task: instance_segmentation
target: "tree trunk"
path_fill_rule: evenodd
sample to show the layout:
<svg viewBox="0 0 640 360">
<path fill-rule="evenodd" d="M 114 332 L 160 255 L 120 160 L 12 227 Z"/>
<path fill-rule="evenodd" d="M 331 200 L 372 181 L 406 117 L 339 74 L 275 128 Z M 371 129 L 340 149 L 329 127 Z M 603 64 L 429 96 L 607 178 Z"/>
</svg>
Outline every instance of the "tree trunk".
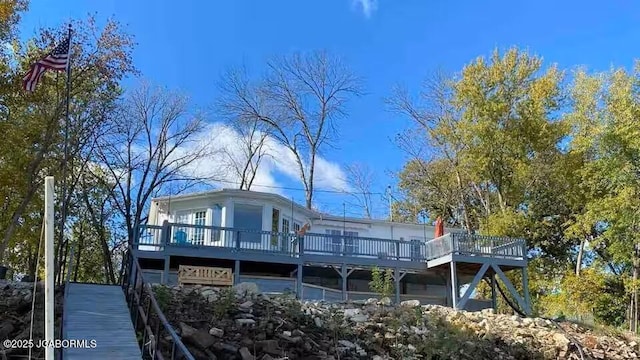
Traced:
<svg viewBox="0 0 640 360">
<path fill-rule="evenodd" d="M 306 195 L 306 206 L 308 209 L 312 209 L 312 203 L 314 182 L 314 178 L 315 158 L 316 154 L 315 149 L 312 149 L 311 158 L 310 162 L 309 175 L 307 181 L 308 183 Z"/>
<path fill-rule="evenodd" d="M 99 216 L 89 200 L 88 196 L 85 193 L 84 200 L 91 219 L 91 224 L 97 231 L 103 255 L 105 277 L 107 281 L 113 284 L 116 283 L 112 260 L 107 241 L 105 237 L 104 217 L 104 212 L 105 202 L 102 202 Z"/>
<path fill-rule="evenodd" d="M 637 284 L 638 278 L 638 262 L 637 249 L 636 251 L 636 255 L 633 260 L 633 305 L 631 308 L 631 322 L 632 326 L 631 330 L 634 334 L 638 332 L 638 288 Z"/>
<path fill-rule="evenodd" d="M 81 256 L 84 244 L 84 229 L 82 221 L 81 221 L 79 225 L 78 247 L 77 250 L 76 262 L 75 266 L 73 270 L 74 272 L 73 276 L 74 282 L 77 282 L 78 272 L 80 264 Z"/>
<path fill-rule="evenodd" d="M 584 248 L 586 240 L 585 238 L 582 238 L 579 249 L 578 256 L 577 255 L 576 271 L 575 269 L 576 276 L 579 276 L 581 271 L 582 263 Z"/>
<path fill-rule="evenodd" d="M 113 266 L 113 262 L 111 257 L 111 253 L 108 248 L 107 239 L 105 239 L 105 230 L 103 224 L 100 227 L 100 234 L 99 236 L 101 243 L 103 253 L 103 257 L 105 270 L 105 276 L 108 282 L 112 284 L 116 283 L 115 275 Z"/>
<path fill-rule="evenodd" d="M 459 189 L 459 195 L 461 204 L 462 204 L 464 220 L 464 226 L 466 229 L 468 234 L 471 234 L 471 226 L 468 213 L 465 199 L 463 189 L 460 173 L 457 169 L 456 172 L 456 177 Z"/>
</svg>

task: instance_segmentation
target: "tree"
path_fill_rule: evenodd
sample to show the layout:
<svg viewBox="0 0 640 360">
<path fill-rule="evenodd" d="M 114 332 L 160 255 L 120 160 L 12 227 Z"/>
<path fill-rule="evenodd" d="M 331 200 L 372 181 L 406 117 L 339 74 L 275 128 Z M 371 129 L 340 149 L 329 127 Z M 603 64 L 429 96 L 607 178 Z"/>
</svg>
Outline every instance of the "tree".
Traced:
<svg viewBox="0 0 640 360">
<path fill-rule="evenodd" d="M 512 48 L 504 54 L 494 51 L 489 61 L 480 58 L 465 67 L 457 79 L 453 80 L 439 74 L 428 80 L 418 100 L 413 100 L 406 91 L 397 90 L 389 101 L 391 107 L 412 119 L 416 128 L 400 137 L 400 146 L 412 157 L 401 177 L 401 186 L 414 203 L 418 203 L 429 213 L 440 212 L 451 224 L 461 224 L 470 231 L 477 230 L 501 236 L 500 228 L 490 228 L 496 224 L 510 224 L 507 228 L 515 232 L 524 232 L 524 228 L 512 228 L 517 224 L 525 224 L 523 210 L 536 176 L 533 165 L 542 163 L 558 152 L 557 146 L 566 133 L 566 126 L 554 116 L 563 102 L 560 84 L 562 75 L 554 66 L 542 72 L 542 59 Z M 425 138 L 415 142 L 417 135 Z"/>
<path fill-rule="evenodd" d="M 0 2 L 0 42 L 11 41 L 15 39 L 15 27 L 19 22 L 21 13 L 25 11 L 28 7 L 28 1 L 24 0 L 7 0 Z"/>
<path fill-rule="evenodd" d="M 126 224 L 128 243 L 134 242 L 137 229 L 143 224 L 150 199 L 163 191 L 169 183 L 178 184 L 179 192 L 206 179 L 206 174 L 198 173 L 194 167 L 210 153 L 206 142 L 202 137 L 202 132 L 205 128 L 201 119 L 188 113 L 187 99 L 177 94 L 143 84 L 139 87 L 131 90 L 119 104 L 109 123 L 109 131 L 96 140 L 98 144 L 96 155 L 98 162 L 106 169 L 109 178 L 115 185 L 110 194 L 114 205 Z"/>
<path fill-rule="evenodd" d="M 365 217 L 371 219 L 372 217 L 372 185 L 374 181 L 374 175 L 373 170 L 369 168 L 366 164 L 360 163 L 353 163 L 345 167 L 346 178 L 346 182 L 350 185 L 351 191 L 349 191 L 349 195 L 353 198 L 357 207 L 361 208 Z"/>
<path fill-rule="evenodd" d="M 636 63 L 633 73 L 618 69 L 604 75 L 590 76 L 583 72 L 577 73 L 572 95 L 576 105 L 574 111 L 569 118 L 574 129 L 574 135 L 571 142 L 571 151 L 584 158 L 586 162 L 580 173 L 582 190 L 587 194 L 584 211 L 576 215 L 571 230 L 574 234 L 585 237 L 589 237 L 591 245 L 603 259 L 632 269 L 632 276 L 630 290 L 633 294 L 630 303 L 630 326 L 632 330 L 637 331 L 638 311 L 638 294 L 637 283 L 640 267 L 638 252 L 640 241 L 640 205 L 637 200 L 640 194 L 640 128 L 636 120 L 640 114 L 638 105 L 640 69 L 640 63 Z"/>
<path fill-rule="evenodd" d="M 441 71 L 426 80 L 417 100 L 413 100 L 406 89 L 396 88 L 392 97 L 386 100 L 392 110 L 409 117 L 414 122 L 414 127 L 398 135 L 396 139 L 398 146 L 410 156 L 409 167 L 400 175 L 401 179 L 400 189 L 406 195 L 404 200 L 411 203 L 415 214 L 422 212 L 429 213 L 431 218 L 442 216 L 447 223 L 460 225 L 470 231 L 475 228 L 474 223 L 471 217 L 474 211 L 468 208 L 471 200 L 467 195 L 467 187 L 471 180 L 462 158 L 466 145 L 462 140 L 459 129 L 461 118 L 460 112 L 453 104 L 454 91 L 453 82 L 444 75 Z M 403 176 L 406 180 L 412 177 L 411 173 L 419 171 L 421 177 L 431 172 L 429 168 L 432 161 L 441 162 L 438 168 L 447 167 L 455 177 L 455 199 L 448 199 L 454 201 L 445 206 L 462 209 L 454 212 L 447 211 L 441 206 L 436 209 L 421 203 L 408 188 L 412 182 L 402 181 Z M 428 191 L 438 192 L 444 190 L 440 184 L 437 188 L 433 188 Z M 423 206 L 417 210 L 416 206 Z M 398 206 L 403 207 L 401 202 Z"/>
<path fill-rule="evenodd" d="M 4 113 L 0 128 L 5 138 L 0 147 L 0 162 L 4 165 L 0 171 L 0 210 L 0 228 L 2 235 L 0 246 L 0 264 L 4 259 L 6 250 L 16 232 L 24 223 L 23 219 L 41 211 L 33 206 L 35 200 L 42 196 L 42 173 L 56 175 L 62 173 L 62 147 L 64 108 L 64 75 L 46 74 L 33 94 L 26 94 L 21 87 L 22 76 L 28 67 L 65 36 L 67 32 L 42 29 L 34 40 L 24 49 L 16 46 L 9 66 L 0 81 L 0 97 L 4 105 Z M 117 22 L 110 21 L 100 30 L 92 19 L 82 22 L 76 22 L 71 57 L 73 64 L 70 112 L 71 131 L 70 138 L 71 149 L 70 158 L 76 157 L 74 150 L 84 149 L 84 136 L 93 129 L 96 122 L 102 121 L 96 110 L 108 108 L 119 95 L 119 82 L 122 77 L 135 71 L 131 63 L 130 52 L 133 43 L 131 37 L 121 32 Z M 60 265 L 61 253 L 60 248 L 56 258 Z M 73 129 L 83 130 L 74 133 Z M 32 237 L 39 236 L 37 231 Z"/>
<path fill-rule="evenodd" d="M 399 111 L 413 121 L 414 127 L 398 137 L 399 145 L 410 157 L 399 175 L 399 185 L 405 201 L 397 203 L 399 213 L 418 214 L 421 210 L 433 217 L 440 215 L 451 226 L 463 226 L 469 230 L 491 235 L 525 238 L 533 256 L 539 256 L 531 261 L 531 294 L 538 295 L 560 288 L 555 281 L 561 277 L 571 261 L 575 260 L 575 248 L 581 238 L 567 232 L 570 222 L 583 204 L 578 185 L 582 181 L 578 175 L 583 165 L 583 157 L 568 153 L 563 143 L 571 131 L 568 121 L 560 115 L 566 104 L 562 85 L 563 73 L 554 66 L 543 68 L 542 59 L 515 48 L 501 54 L 496 50 L 489 59 L 478 58 L 454 76 L 449 77 L 439 74 L 427 80 L 419 98 L 414 99 L 404 90 L 396 90 L 389 102 L 393 110 Z M 564 269 L 561 275 L 553 273 L 554 268 Z"/>
<path fill-rule="evenodd" d="M 78 193 L 79 201 L 79 211 L 81 215 L 76 223 L 77 233 L 74 276 L 74 282 L 79 277 L 84 280 L 100 275 L 98 278 L 102 281 L 113 284 L 117 281 L 114 263 L 115 253 L 118 249 L 123 250 L 123 243 L 122 239 L 126 240 L 126 236 L 120 236 L 121 223 L 116 219 L 118 212 L 113 202 L 112 194 L 117 184 L 107 176 L 106 172 L 101 167 L 90 164 L 82 174 Z M 94 259 L 92 263 L 83 260 L 88 257 Z M 102 274 L 95 270 L 102 267 Z M 86 242 L 90 246 L 85 246 Z"/>
<path fill-rule="evenodd" d="M 237 147 L 227 147 L 221 150 L 226 159 L 225 164 L 226 171 L 231 173 L 232 177 L 239 180 L 238 187 L 243 190 L 250 190 L 257 175 L 260 166 L 262 162 L 269 154 L 267 145 L 268 137 L 268 133 L 261 129 L 262 123 L 256 120 L 250 120 L 245 122 L 239 121 L 233 122 L 231 128 L 239 135 Z"/>
<path fill-rule="evenodd" d="M 273 59 L 267 62 L 267 73 L 261 80 L 251 82 L 243 71 L 233 71 L 226 74 L 220 84 L 221 97 L 218 104 L 222 114 L 229 118 L 246 122 L 257 121 L 263 124 L 270 137 L 288 149 L 293 156 L 304 188 L 307 208 L 311 208 L 313 201 L 316 158 L 323 147 L 330 144 L 336 133 L 336 120 L 346 115 L 346 104 L 349 98 L 360 94 L 360 81 L 337 57 L 333 57 L 324 52 L 317 52 L 309 54 L 296 54 Z"/>
<path fill-rule="evenodd" d="M 427 162 L 421 159 L 417 158 L 408 161 L 398 175 L 398 185 L 403 194 L 403 201 L 398 204 L 398 209 L 413 209 L 414 216 L 424 211 L 433 222 L 440 215 L 448 226 L 457 227 L 464 227 L 466 223 L 462 213 L 462 204 L 458 201 L 462 198 L 466 200 L 465 208 L 469 209 L 474 206 L 470 202 L 471 196 L 467 193 L 460 195 L 461 190 L 457 182 L 455 172 L 448 161 L 440 159 Z M 465 216 L 471 228 L 477 228 L 478 221 L 473 212 Z"/>
</svg>

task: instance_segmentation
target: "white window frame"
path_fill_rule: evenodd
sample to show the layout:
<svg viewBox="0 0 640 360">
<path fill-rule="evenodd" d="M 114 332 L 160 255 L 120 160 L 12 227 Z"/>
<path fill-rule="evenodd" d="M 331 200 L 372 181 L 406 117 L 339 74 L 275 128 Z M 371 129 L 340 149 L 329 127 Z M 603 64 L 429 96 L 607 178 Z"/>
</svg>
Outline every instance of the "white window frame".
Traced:
<svg viewBox="0 0 640 360">
<path fill-rule="evenodd" d="M 183 231 L 186 236 L 186 240 L 187 244 L 196 245 L 204 245 L 208 236 L 208 230 L 204 229 L 197 229 L 193 227 L 184 227 L 176 226 L 173 230 L 172 242 L 176 241 L 175 237 L 178 231 Z M 175 212 L 174 219 L 175 217 L 175 224 L 196 225 L 196 213 L 204 213 L 204 217 L 202 226 L 207 226 L 209 219 L 209 213 L 206 208 L 197 208 L 195 209 L 179 210 Z M 180 217 L 185 217 L 187 221 L 179 221 Z M 197 241 L 196 237 L 202 237 Z"/>
<path fill-rule="evenodd" d="M 207 224 L 208 212 L 205 208 L 204 210 L 196 210 L 192 212 L 193 220 L 193 225 L 206 226 Z M 206 238 L 207 238 L 206 229 L 200 228 L 194 228 L 193 235 L 192 243 L 195 245 L 204 245 Z M 199 219 L 197 215 L 201 213 L 205 214 L 203 218 Z M 198 220 L 202 220 L 202 224 L 197 224 Z"/>
</svg>

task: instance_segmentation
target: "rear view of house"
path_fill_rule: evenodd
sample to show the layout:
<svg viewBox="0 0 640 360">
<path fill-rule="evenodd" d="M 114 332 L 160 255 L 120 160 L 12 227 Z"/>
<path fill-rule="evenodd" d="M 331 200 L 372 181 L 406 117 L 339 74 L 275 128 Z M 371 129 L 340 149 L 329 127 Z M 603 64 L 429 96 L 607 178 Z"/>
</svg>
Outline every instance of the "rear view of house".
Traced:
<svg viewBox="0 0 640 360">
<path fill-rule="evenodd" d="M 493 306 L 491 301 L 480 301 L 469 298 L 473 290 L 483 278 L 493 284 L 495 277 L 499 276 L 524 310 L 529 308 L 528 293 L 520 296 L 504 275 L 504 271 L 520 269 L 526 286 L 526 248 L 523 240 L 470 235 L 459 229 L 446 229 L 443 236 L 434 239 L 435 228 L 424 224 L 411 224 L 329 215 L 305 208 L 277 194 L 229 189 L 153 199 L 148 222 L 140 230 L 134 248 L 149 281 L 175 285 L 179 266 L 198 266 L 222 268 L 232 273 L 234 282 L 256 282 L 263 292 L 292 292 L 302 299 L 331 301 L 364 299 L 374 296 L 369 288 L 372 268 L 393 269 L 396 300 L 417 299 L 424 303 L 438 304 L 474 310 Z M 460 290 L 463 284 L 469 284 L 462 295 Z"/>
</svg>

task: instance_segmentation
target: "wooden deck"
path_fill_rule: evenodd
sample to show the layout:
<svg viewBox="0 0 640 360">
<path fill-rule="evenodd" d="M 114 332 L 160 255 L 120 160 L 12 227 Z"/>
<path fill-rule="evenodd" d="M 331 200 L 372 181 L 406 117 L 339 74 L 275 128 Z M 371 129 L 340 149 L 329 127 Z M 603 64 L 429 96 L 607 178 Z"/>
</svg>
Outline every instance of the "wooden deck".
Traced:
<svg viewBox="0 0 640 360">
<path fill-rule="evenodd" d="M 96 340 L 96 348 L 85 348 L 63 349 L 63 360 L 88 359 L 133 359 L 140 360 L 142 356 L 136 338 L 128 308 L 121 287 L 112 285 L 105 285 L 70 283 L 64 305 L 63 338 L 71 340 Z"/>
</svg>

